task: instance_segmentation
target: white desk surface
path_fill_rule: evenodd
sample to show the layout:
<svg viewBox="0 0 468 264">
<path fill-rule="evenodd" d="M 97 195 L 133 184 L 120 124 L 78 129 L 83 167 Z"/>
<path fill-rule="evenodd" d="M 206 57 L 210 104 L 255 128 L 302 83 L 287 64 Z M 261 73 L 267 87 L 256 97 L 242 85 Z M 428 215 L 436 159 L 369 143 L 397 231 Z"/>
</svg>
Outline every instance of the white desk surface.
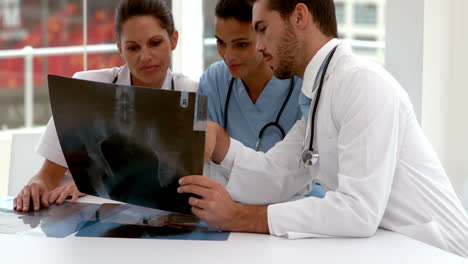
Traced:
<svg viewBox="0 0 468 264">
<path fill-rule="evenodd" d="M 51 264 L 58 263 L 75 264 L 109 263 L 113 264 L 156 263 L 269 263 L 295 264 L 306 263 L 360 263 L 399 264 L 410 263 L 437 264 L 468 263 L 468 260 L 396 233 L 383 230 L 379 230 L 374 237 L 361 239 L 339 238 L 288 240 L 283 238 L 266 235 L 241 233 L 231 233 L 227 241 L 199 241 L 144 239 L 86 238 L 70 236 L 63 239 L 8 235 L 0 235 L 0 263 L 30 263 L 35 264 L 44 263 Z M 102 200 L 83 198 L 79 202 L 102 202 Z"/>
</svg>

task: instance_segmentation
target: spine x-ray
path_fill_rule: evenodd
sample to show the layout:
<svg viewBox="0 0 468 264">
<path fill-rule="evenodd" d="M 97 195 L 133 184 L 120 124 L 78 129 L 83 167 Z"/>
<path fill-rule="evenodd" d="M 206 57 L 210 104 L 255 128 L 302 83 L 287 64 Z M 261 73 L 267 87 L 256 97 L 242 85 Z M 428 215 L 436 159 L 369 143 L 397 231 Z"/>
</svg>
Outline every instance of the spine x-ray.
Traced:
<svg viewBox="0 0 468 264">
<path fill-rule="evenodd" d="M 207 112 L 207 97 L 193 93 L 102 83 L 49 75 L 49 92 L 53 116 L 59 139 L 68 167 L 79 190 L 84 193 L 132 204 L 180 213 L 191 213 L 187 195 L 177 193 L 178 181 L 182 176 L 202 174 Z"/>
</svg>

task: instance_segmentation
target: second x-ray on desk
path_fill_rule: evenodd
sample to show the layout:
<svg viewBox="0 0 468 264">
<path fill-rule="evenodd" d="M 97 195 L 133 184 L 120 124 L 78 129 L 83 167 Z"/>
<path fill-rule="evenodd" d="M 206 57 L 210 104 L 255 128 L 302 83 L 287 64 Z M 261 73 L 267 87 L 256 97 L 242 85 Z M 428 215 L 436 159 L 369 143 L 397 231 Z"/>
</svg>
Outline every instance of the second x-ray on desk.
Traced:
<svg viewBox="0 0 468 264">
<path fill-rule="evenodd" d="M 194 93 L 103 83 L 49 75 L 49 93 L 53 115 L 59 139 L 68 167 L 79 190 L 84 193 L 127 203 L 164 210 L 190 214 L 189 195 L 177 194 L 178 179 L 187 175 L 202 174 L 207 112 L 207 97 Z"/>
</svg>

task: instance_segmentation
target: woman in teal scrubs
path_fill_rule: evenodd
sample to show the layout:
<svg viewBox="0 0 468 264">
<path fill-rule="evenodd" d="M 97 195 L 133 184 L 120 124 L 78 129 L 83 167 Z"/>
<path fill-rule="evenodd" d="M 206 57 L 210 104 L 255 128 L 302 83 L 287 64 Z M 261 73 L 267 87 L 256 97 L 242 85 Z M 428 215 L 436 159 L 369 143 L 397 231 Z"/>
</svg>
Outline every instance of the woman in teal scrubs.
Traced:
<svg viewBox="0 0 468 264">
<path fill-rule="evenodd" d="M 209 119 L 222 125 L 231 137 L 249 147 L 258 151 L 266 152 L 278 142 L 282 140 L 295 123 L 303 117 L 298 102 L 302 81 L 298 76 L 291 79 L 281 80 L 274 77 L 271 68 L 264 62 L 270 58 L 268 54 L 262 54 L 256 50 L 256 34 L 252 27 L 252 6 L 248 0 L 221 0 L 217 3 L 216 10 L 215 35 L 217 42 L 217 49 L 222 60 L 211 65 L 202 76 L 200 80 L 200 92 L 209 97 L 209 104 L 208 115 Z M 224 184 L 228 183 L 228 173 L 219 168 L 215 169 L 211 168 L 206 174 Z M 312 195 L 322 197 L 323 190 L 319 187 L 314 189 Z M 218 167 L 211 163 L 211 167 Z"/>
<path fill-rule="evenodd" d="M 298 103 L 302 82 L 299 78 L 280 80 L 273 76 L 272 71 L 266 63 L 263 54 L 256 50 L 256 34 L 251 25 L 252 15 L 252 7 L 248 0 L 221 0 L 217 3 L 216 10 L 215 35 L 217 42 L 217 50 L 223 60 L 212 64 L 200 78 L 200 92 L 209 96 L 209 119 L 218 123 L 225 128 L 231 137 L 241 142 L 248 147 L 255 149 L 258 141 L 261 129 L 270 122 L 275 122 L 284 103 L 284 109 L 278 119 L 278 126 L 271 126 L 265 129 L 257 150 L 266 152 L 283 138 L 281 128 L 286 134 L 291 128 L 302 116 Z"/>
</svg>

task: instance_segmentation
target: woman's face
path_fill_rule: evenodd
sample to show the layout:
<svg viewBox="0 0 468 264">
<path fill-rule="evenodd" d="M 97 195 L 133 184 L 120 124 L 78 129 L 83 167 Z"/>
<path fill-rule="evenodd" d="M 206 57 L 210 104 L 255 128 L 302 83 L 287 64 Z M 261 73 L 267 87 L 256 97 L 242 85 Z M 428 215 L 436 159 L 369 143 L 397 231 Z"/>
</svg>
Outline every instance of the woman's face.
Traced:
<svg viewBox="0 0 468 264">
<path fill-rule="evenodd" d="M 252 27 L 251 23 L 241 22 L 232 18 L 225 19 L 217 18 L 215 25 L 215 36 L 217 40 L 217 49 L 219 54 L 227 65 L 231 74 L 235 78 L 243 78 L 250 73 L 254 72 L 263 63 L 263 57 L 256 49 L 256 35 Z"/>
<path fill-rule="evenodd" d="M 135 85 L 160 88 L 164 82 L 168 69 L 171 63 L 171 51 L 175 49 L 178 39 L 178 34 L 176 31 L 170 37 L 166 29 L 162 28 L 158 20 L 150 15 L 146 16 L 138 16 L 130 18 L 123 23 L 120 42 L 117 43 L 119 52 L 129 68 L 132 76 L 132 83 Z"/>
</svg>

